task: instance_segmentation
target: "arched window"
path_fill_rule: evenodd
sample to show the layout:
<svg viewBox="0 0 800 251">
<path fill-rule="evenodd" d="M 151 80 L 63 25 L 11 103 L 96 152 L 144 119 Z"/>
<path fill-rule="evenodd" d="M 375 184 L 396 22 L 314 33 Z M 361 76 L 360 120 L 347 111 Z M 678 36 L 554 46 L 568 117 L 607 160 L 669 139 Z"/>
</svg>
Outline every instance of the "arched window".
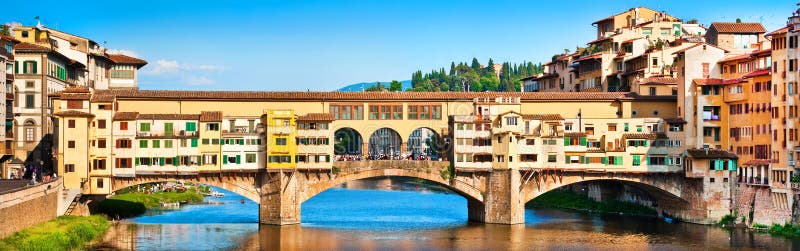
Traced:
<svg viewBox="0 0 800 251">
<path fill-rule="evenodd" d="M 35 137 L 36 137 L 35 133 L 35 129 L 36 123 L 32 120 L 28 119 L 23 123 L 24 133 L 24 141 L 27 142 L 31 142 L 35 141 Z"/>
</svg>

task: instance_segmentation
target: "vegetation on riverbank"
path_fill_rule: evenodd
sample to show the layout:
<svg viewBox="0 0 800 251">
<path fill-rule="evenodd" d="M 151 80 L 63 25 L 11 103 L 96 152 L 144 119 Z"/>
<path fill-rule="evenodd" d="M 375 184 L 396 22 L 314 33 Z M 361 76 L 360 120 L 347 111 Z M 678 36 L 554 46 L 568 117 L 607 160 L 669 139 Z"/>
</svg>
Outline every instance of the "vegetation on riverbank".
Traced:
<svg viewBox="0 0 800 251">
<path fill-rule="evenodd" d="M 159 192 L 148 194 L 136 192 L 118 194 L 102 201 L 99 205 L 100 212 L 105 214 L 112 218 L 127 218 L 137 216 L 143 214 L 146 210 L 160 207 L 161 203 L 172 203 L 176 202 L 199 203 L 203 201 L 204 196 L 190 189 L 184 192 Z"/>
<path fill-rule="evenodd" d="M 796 238 L 800 237 L 800 225 L 793 225 L 789 223 L 785 223 L 784 225 L 777 224 L 773 224 L 769 229 L 768 232 L 773 235 L 782 236 L 790 238 Z"/>
<path fill-rule="evenodd" d="M 10 236 L 0 240 L 0 250 L 81 250 L 90 242 L 99 240 L 110 224 L 105 217 L 98 215 L 93 215 L 88 217 L 72 216 L 62 216 L 52 220 L 45 222 L 39 224 L 16 233 Z"/>
<path fill-rule="evenodd" d="M 599 202 L 592 199 L 585 195 L 579 194 L 569 190 L 553 190 L 538 197 L 529 203 L 531 205 L 538 206 L 542 206 L 588 211 L 594 213 L 607 213 L 631 215 L 644 216 L 657 216 L 657 211 L 649 207 L 629 202 L 613 200 L 611 201 L 603 201 Z"/>
</svg>

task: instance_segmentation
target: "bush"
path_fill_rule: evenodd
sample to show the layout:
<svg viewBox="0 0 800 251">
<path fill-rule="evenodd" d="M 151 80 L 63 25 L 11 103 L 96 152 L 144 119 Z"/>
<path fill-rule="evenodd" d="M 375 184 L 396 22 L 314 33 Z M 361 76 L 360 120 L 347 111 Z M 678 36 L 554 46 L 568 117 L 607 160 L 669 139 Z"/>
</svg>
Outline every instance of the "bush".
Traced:
<svg viewBox="0 0 800 251">
<path fill-rule="evenodd" d="M 97 215 L 87 217 L 69 216 L 62 216 L 50 221 L 38 224 L 32 227 L 16 233 L 4 239 L 0 240 L 0 250 L 64 250 L 83 249 L 86 244 L 91 241 L 98 240 L 111 224 L 104 217 Z"/>
<path fill-rule="evenodd" d="M 731 227 L 735 224 L 736 218 L 737 217 L 731 214 L 729 214 L 724 216 L 723 216 L 718 223 L 720 226 L 725 227 Z"/>
</svg>

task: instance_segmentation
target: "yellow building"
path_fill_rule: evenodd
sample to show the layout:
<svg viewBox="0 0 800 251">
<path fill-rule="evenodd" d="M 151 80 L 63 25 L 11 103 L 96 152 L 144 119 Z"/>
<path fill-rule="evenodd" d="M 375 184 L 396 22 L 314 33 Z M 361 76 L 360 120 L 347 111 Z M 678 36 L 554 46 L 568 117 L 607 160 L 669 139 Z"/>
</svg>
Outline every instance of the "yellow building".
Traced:
<svg viewBox="0 0 800 251">
<path fill-rule="evenodd" d="M 266 168 L 295 168 L 299 158 L 297 154 L 296 133 L 296 124 L 294 111 L 290 109 L 284 110 L 266 110 L 264 114 L 262 123 L 266 125 L 265 142 L 266 140 Z"/>
</svg>

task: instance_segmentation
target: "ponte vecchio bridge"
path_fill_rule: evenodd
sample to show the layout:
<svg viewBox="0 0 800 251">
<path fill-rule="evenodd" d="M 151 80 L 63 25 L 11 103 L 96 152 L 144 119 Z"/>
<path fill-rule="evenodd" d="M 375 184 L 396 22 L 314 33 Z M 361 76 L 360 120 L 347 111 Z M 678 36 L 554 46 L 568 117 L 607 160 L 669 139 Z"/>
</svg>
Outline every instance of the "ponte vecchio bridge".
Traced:
<svg viewBox="0 0 800 251">
<path fill-rule="evenodd" d="M 384 176 L 400 176 L 424 179 L 446 187 L 467 198 L 470 220 L 491 223 L 514 224 L 524 222 L 524 204 L 542 194 L 557 188 L 581 182 L 611 180 L 646 191 L 656 202 L 658 211 L 690 221 L 706 222 L 726 214 L 729 205 L 707 198 L 731 196 L 723 190 L 710 186 L 696 177 L 708 173 L 706 162 L 711 161 L 735 170 L 735 158 L 718 151 L 694 151 L 681 145 L 683 120 L 669 118 L 676 114 L 675 96 L 641 96 L 630 93 L 433 93 L 251 92 L 162 91 L 120 90 L 90 91 L 84 88 L 71 88 L 53 97 L 57 140 L 55 149 L 59 173 L 64 177 L 65 188 L 79 190 L 82 194 L 104 196 L 131 185 L 179 179 L 217 186 L 242 195 L 260 203 L 260 220 L 266 224 L 299 224 L 301 203 L 327 189 L 352 180 Z M 708 175 L 730 176 L 729 172 L 714 172 Z"/>
</svg>

